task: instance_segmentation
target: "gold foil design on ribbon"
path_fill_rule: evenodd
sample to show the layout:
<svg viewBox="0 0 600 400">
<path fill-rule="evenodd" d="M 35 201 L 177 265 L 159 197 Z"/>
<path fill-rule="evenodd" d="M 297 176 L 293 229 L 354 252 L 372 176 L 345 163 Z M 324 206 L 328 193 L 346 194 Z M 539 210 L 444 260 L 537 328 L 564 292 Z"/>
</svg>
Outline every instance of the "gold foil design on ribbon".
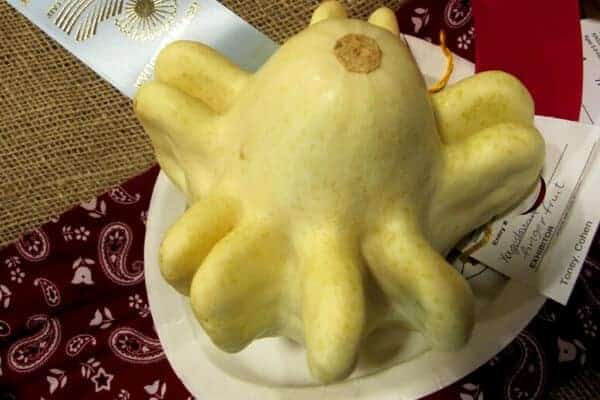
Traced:
<svg viewBox="0 0 600 400">
<path fill-rule="evenodd" d="M 95 35 L 99 24 L 121 13 L 123 9 L 123 0 L 56 0 L 48 11 L 47 15 L 59 29 L 70 35 L 74 32 L 76 41 L 84 41 Z"/>
<path fill-rule="evenodd" d="M 153 39 L 172 28 L 176 19 L 177 9 L 177 0 L 55 0 L 47 12 L 47 17 L 60 29 L 68 35 L 73 35 L 77 41 L 84 41 L 96 35 L 99 25 L 112 18 L 118 30 L 133 40 L 148 40 Z M 196 1 L 192 1 L 187 9 L 183 18 L 178 23 L 187 23 L 197 12 L 199 5 Z"/>
<path fill-rule="evenodd" d="M 138 88 L 145 82 L 150 80 L 153 76 L 154 68 L 157 55 L 151 59 L 152 60 L 145 65 L 142 71 L 138 76 L 135 83 L 135 87 Z"/>
<path fill-rule="evenodd" d="M 135 40 L 146 40 L 154 38 L 169 29 L 175 20 L 177 8 L 176 0 L 126 0 L 123 13 L 116 19 L 115 24 L 120 31 Z"/>
</svg>

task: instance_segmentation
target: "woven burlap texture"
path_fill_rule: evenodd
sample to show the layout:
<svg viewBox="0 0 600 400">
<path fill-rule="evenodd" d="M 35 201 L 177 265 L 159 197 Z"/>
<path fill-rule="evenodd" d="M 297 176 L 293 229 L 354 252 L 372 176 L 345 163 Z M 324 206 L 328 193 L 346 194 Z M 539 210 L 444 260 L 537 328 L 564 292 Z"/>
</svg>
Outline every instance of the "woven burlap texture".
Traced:
<svg viewBox="0 0 600 400">
<path fill-rule="evenodd" d="M 305 27 L 313 10 L 321 2 L 317 0 L 306 0 L 302 1 L 284 0 L 275 1 L 271 0 L 224 0 L 220 2 L 228 7 L 254 26 L 259 30 L 280 43 Z M 384 5 L 396 9 L 408 0 L 389 0 L 385 1 L 363 0 L 342 0 L 350 15 L 354 17 L 365 18 L 378 7 Z"/>
<path fill-rule="evenodd" d="M 87 198 L 151 165 L 153 158 L 149 144 L 131 110 L 130 101 L 119 93 L 5 3 L 0 1 L 0 108 L 0 243 L 8 242 L 24 230 L 44 222 L 53 214 L 61 212 L 74 203 Z"/>
<path fill-rule="evenodd" d="M 79 201 L 86 200 L 142 171 L 154 162 L 149 143 L 131 110 L 131 102 L 30 23 L 4 1 L 0 1 L 0 111 L 0 246 L 16 238 L 21 233 L 48 220 L 53 215 L 58 214 Z M 304 27 L 318 1 L 277 1 L 261 0 L 231 1 L 222 2 L 271 38 L 281 42 Z M 352 15 L 363 17 L 382 3 L 395 8 L 402 0 L 384 2 L 366 1 L 350 1 L 346 3 Z"/>
</svg>

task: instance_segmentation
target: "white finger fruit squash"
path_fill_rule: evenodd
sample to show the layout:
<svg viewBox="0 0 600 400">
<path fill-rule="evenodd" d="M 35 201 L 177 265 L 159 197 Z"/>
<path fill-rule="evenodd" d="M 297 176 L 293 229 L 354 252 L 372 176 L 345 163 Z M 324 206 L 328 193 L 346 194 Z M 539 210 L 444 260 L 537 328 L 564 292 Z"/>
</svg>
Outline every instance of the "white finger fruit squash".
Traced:
<svg viewBox="0 0 600 400">
<path fill-rule="evenodd" d="M 503 72 L 480 73 L 431 96 L 408 47 L 399 34 L 393 11 L 381 7 L 366 22 L 347 18 L 344 9 L 336 2 L 325 2 L 315 11 L 310 26 L 287 41 L 255 74 L 246 73 L 214 50 L 196 42 L 178 41 L 163 49 L 156 62 L 155 80 L 138 89 L 134 109 L 150 137 L 162 169 L 187 197 L 190 207 L 168 231 L 160 249 L 161 274 L 178 291 L 189 296 L 195 316 L 216 346 L 228 352 L 237 352 L 259 337 L 286 336 L 305 345 L 311 374 L 323 383 L 342 379 L 352 371 L 360 345 L 380 325 L 398 320 L 423 334 L 435 349 L 456 350 L 468 341 L 474 322 L 474 299 L 467 282 L 444 260 L 444 255 L 464 236 L 510 207 L 531 189 L 543 165 L 544 141 L 533 125 L 533 100 L 519 81 Z"/>
</svg>

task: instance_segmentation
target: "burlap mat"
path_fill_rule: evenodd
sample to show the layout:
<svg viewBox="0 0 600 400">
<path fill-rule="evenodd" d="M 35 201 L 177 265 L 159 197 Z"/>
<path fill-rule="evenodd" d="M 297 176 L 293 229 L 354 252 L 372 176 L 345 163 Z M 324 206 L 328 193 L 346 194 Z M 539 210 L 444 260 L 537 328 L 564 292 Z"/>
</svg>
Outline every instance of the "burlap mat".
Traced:
<svg viewBox="0 0 600 400">
<path fill-rule="evenodd" d="M 132 113 L 130 101 L 49 38 L 3 1 L 0 1 L 0 155 L 0 246 L 16 238 L 21 232 L 40 224 L 77 202 L 91 197 L 143 170 L 153 163 L 153 156 L 147 139 Z M 224 4 L 275 40 L 282 41 L 304 27 L 318 1 L 226 0 Z M 352 15 L 365 16 L 379 4 L 397 7 L 403 0 L 392 0 L 387 2 L 351 0 L 346 3 Z"/>
<path fill-rule="evenodd" d="M 313 10 L 322 0 L 303 0 L 299 1 L 289 0 L 220 0 L 220 2 L 235 12 L 262 32 L 280 43 L 305 27 Z M 395 9 L 409 0 L 342 0 L 351 16 L 364 18 L 378 7 L 384 5 Z"/>
<path fill-rule="evenodd" d="M 0 138 L 0 243 L 6 243 L 24 230 L 44 222 L 53 214 L 62 211 L 75 202 L 92 196 L 103 189 L 149 166 L 154 161 L 149 144 L 131 111 L 130 102 L 4 2 L 0 1 Z"/>
</svg>

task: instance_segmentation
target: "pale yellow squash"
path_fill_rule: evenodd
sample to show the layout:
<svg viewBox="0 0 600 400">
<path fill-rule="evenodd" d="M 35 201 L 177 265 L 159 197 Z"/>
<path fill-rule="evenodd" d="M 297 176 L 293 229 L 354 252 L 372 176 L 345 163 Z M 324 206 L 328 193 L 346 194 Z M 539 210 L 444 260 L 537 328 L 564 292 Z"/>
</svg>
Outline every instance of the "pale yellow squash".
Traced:
<svg viewBox="0 0 600 400">
<path fill-rule="evenodd" d="M 186 195 L 191 206 L 167 234 L 160 250 L 162 274 L 171 285 L 190 298 L 196 317 L 216 345 L 226 351 L 238 351 L 259 337 L 283 335 L 305 344 L 311 373 L 324 383 L 340 379 L 352 371 L 361 342 L 383 322 L 399 320 L 422 332 L 436 349 L 458 349 L 468 340 L 473 324 L 473 296 L 466 282 L 443 258 L 462 237 L 509 208 L 534 184 L 544 161 L 544 141 L 533 125 L 533 104 L 529 93 L 516 79 L 500 71 L 478 74 L 431 96 L 408 47 L 400 36 L 393 12 L 385 7 L 374 12 L 367 22 L 349 19 L 338 2 L 326 2 L 316 10 L 310 26 L 286 42 L 255 75 L 244 72 L 218 53 L 199 43 L 179 41 L 162 50 L 156 64 L 156 80 L 141 87 L 136 96 L 134 109 L 151 138 L 162 169 Z"/>
</svg>

